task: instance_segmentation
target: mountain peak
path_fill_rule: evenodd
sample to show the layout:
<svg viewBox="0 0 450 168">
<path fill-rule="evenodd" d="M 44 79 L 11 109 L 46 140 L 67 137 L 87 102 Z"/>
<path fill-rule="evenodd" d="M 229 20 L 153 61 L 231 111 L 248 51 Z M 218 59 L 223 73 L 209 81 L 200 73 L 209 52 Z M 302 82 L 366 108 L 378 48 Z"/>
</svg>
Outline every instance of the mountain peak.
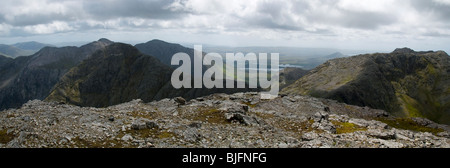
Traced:
<svg viewBox="0 0 450 168">
<path fill-rule="evenodd" d="M 168 43 L 168 42 L 158 39 L 154 39 L 148 42 L 157 42 L 164 43 Z"/>
<path fill-rule="evenodd" d="M 108 43 L 112 43 L 114 42 L 106 38 L 101 38 L 97 41 L 99 42 Z"/>
<path fill-rule="evenodd" d="M 415 51 L 409 48 L 405 47 L 403 48 L 399 48 L 395 49 L 392 53 L 415 53 Z"/>
</svg>

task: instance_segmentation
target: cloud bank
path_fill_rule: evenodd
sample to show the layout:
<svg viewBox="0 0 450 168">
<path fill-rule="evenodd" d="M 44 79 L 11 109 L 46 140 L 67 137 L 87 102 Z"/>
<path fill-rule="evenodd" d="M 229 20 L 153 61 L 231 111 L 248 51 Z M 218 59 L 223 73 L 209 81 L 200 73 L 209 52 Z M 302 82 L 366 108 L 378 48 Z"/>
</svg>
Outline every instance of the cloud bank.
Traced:
<svg viewBox="0 0 450 168">
<path fill-rule="evenodd" d="M 263 39 L 267 42 L 285 41 L 302 44 L 313 41 L 319 45 L 324 41 L 335 41 L 336 43 L 348 41 L 357 43 L 362 40 L 366 45 L 375 44 L 379 40 L 395 44 L 402 42 L 420 43 L 420 41 L 434 41 L 447 42 L 450 35 L 450 0 L 308 0 L 273 1 L 263 0 L 251 0 L 247 1 L 237 0 L 132 0 L 36 0 L 3 0 L 0 9 L 0 40 L 5 40 L 17 38 L 54 36 L 58 34 L 68 37 L 72 34 L 89 36 L 93 34 L 99 34 L 120 36 L 121 32 L 126 36 L 139 33 L 165 36 L 170 39 L 177 37 L 183 41 L 188 41 L 195 36 L 199 40 L 211 37 L 224 40 L 232 38 L 236 41 L 244 41 L 251 43 Z M 243 39 L 234 39 L 238 37 Z"/>
</svg>

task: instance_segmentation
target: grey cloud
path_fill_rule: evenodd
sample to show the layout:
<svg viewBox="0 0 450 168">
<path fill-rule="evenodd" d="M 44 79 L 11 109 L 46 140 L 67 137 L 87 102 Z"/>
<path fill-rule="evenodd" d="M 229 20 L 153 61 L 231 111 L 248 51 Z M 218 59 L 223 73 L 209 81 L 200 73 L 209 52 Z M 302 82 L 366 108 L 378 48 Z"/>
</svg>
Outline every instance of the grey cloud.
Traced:
<svg viewBox="0 0 450 168">
<path fill-rule="evenodd" d="M 414 8 L 419 12 L 421 13 L 428 14 L 430 13 L 436 16 L 435 20 L 446 22 L 449 22 L 450 20 L 450 4 L 446 4 L 440 3 L 430 0 L 411 0 L 411 3 Z"/>
<path fill-rule="evenodd" d="M 430 31 L 430 32 L 423 33 L 422 35 L 432 37 L 446 37 L 446 38 L 450 37 L 450 34 L 445 34 L 434 31 Z"/>
<path fill-rule="evenodd" d="M 45 24 L 50 23 L 54 21 L 73 21 L 76 19 L 75 16 L 65 15 L 44 14 L 39 15 L 33 14 L 35 15 L 18 15 L 14 17 L 15 18 L 11 20 L 7 20 L 4 22 L 13 26 L 25 26 L 41 24 Z"/>
<path fill-rule="evenodd" d="M 177 11 L 173 11 L 166 7 L 173 3 L 173 1 L 162 0 L 140 1 L 116 0 L 112 1 L 83 1 L 83 8 L 89 15 L 95 19 L 103 20 L 108 19 L 114 19 L 118 17 L 132 17 L 139 18 L 162 19 L 173 19 L 180 18 L 186 12 Z"/>
<path fill-rule="evenodd" d="M 310 8 L 305 8 L 306 12 L 302 13 L 310 23 L 317 23 L 327 25 L 334 27 L 339 27 L 360 29 L 369 30 L 374 30 L 380 27 L 380 26 L 389 25 L 397 22 L 398 20 L 397 16 L 389 14 L 389 11 L 383 12 L 360 11 L 354 10 L 349 10 L 340 8 L 335 4 L 339 1 L 333 1 L 323 0 L 323 5 L 327 7 L 323 9 L 325 9 L 337 11 L 338 15 L 333 15 L 331 11 L 330 12 L 322 11 L 318 12 L 313 10 Z"/>
<path fill-rule="evenodd" d="M 397 20 L 396 16 L 391 15 L 386 13 L 366 12 L 344 11 L 343 12 L 343 16 L 337 20 L 336 24 L 342 25 L 342 26 L 350 28 L 367 29 L 376 29 L 381 26 L 395 23 Z"/>
</svg>

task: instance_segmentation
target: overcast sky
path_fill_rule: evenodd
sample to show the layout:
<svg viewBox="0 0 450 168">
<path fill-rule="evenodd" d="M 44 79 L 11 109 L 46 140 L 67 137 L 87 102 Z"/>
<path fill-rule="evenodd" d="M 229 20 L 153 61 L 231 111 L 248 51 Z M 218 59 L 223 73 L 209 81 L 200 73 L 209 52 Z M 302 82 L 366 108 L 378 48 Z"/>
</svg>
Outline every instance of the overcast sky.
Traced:
<svg viewBox="0 0 450 168">
<path fill-rule="evenodd" d="M 283 46 L 361 49 L 390 51 L 398 47 L 410 47 L 416 50 L 441 50 L 450 51 L 450 0 L 294 0 L 271 1 L 267 0 L 116 0 L 1 0 L 0 11 L 0 43 L 11 44 L 16 42 L 33 40 L 42 42 L 51 43 L 82 41 L 92 41 L 104 37 L 112 40 L 132 43 L 148 41 L 155 38 L 171 42 L 237 46 Z"/>
</svg>

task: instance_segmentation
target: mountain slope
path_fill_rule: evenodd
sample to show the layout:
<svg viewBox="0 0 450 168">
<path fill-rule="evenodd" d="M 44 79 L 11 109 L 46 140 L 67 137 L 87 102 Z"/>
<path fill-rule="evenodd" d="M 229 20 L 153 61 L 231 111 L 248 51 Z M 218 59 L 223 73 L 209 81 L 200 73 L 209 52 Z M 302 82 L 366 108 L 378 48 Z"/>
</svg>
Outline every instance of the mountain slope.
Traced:
<svg viewBox="0 0 450 168">
<path fill-rule="evenodd" d="M 288 68 L 284 68 L 284 69 L 280 71 L 279 78 L 280 86 L 280 90 L 292 84 L 297 80 L 306 75 L 306 74 L 310 71 L 299 68 L 289 67 Z"/>
<path fill-rule="evenodd" d="M 374 108 L 385 110 L 394 114 L 412 117 L 425 117 L 437 122 L 442 123 L 450 124 L 450 58 L 446 53 L 441 51 L 435 52 L 416 52 L 406 48 L 402 49 L 398 49 L 391 53 L 382 53 L 362 55 L 345 58 L 341 58 L 330 60 L 314 69 L 309 74 L 298 80 L 293 84 L 282 90 L 282 93 L 295 93 L 333 99 L 350 104 L 361 106 L 368 106 Z"/>
<path fill-rule="evenodd" d="M 79 47 L 64 47 L 60 48 L 50 47 L 45 47 L 35 54 L 28 56 L 15 58 L 15 59 L 0 67 L 0 71 L 2 75 L 0 78 L 0 109 L 19 107 L 28 100 L 37 99 L 41 100 L 47 97 L 51 89 L 68 70 L 78 64 L 89 56 L 95 51 L 108 45 L 113 42 L 101 41 L 96 41 L 78 48 Z"/>
<path fill-rule="evenodd" d="M 0 68 L 5 64 L 13 60 L 12 58 L 6 56 L 0 55 Z"/>
<path fill-rule="evenodd" d="M 140 98 L 146 101 L 151 101 L 160 90 L 170 79 L 171 75 L 171 71 L 170 67 L 160 63 L 156 58 L 141 54 L 135 47 L 125 44 L 115 43 L 95 53 L 89 58 L 66 74 L 56 86 L 50 95 L 46 100 L 57 100 L 77 105 L 88 106 L 103 107 L 120 103 L 132 100 L 136 98 Z"/>
<path fill-rule="evenodd" d="M 77 66 L 73 68 L 57 83 L 49 96 L 45 100 L 63 102 L 83 106 L 104 107 L 130 101 L 134 99 L 141 99 L 145 102 L 171 97 L 182 96 L 189 100 L 198 96 L 207 95 L 214 93 L 231 93 L 247 91 L 257 91 L 260 89 L 205 89 L 201 88 L 197 89 L 184 88 L 180 89 L 175 89 L 171 84 L 171 77 L 173 70 L 170 66 L 162 63 L 154 57 L 140 53 L 135 47 L 127 44 L 115 43 L 97 52 Z"/>
</svg>

